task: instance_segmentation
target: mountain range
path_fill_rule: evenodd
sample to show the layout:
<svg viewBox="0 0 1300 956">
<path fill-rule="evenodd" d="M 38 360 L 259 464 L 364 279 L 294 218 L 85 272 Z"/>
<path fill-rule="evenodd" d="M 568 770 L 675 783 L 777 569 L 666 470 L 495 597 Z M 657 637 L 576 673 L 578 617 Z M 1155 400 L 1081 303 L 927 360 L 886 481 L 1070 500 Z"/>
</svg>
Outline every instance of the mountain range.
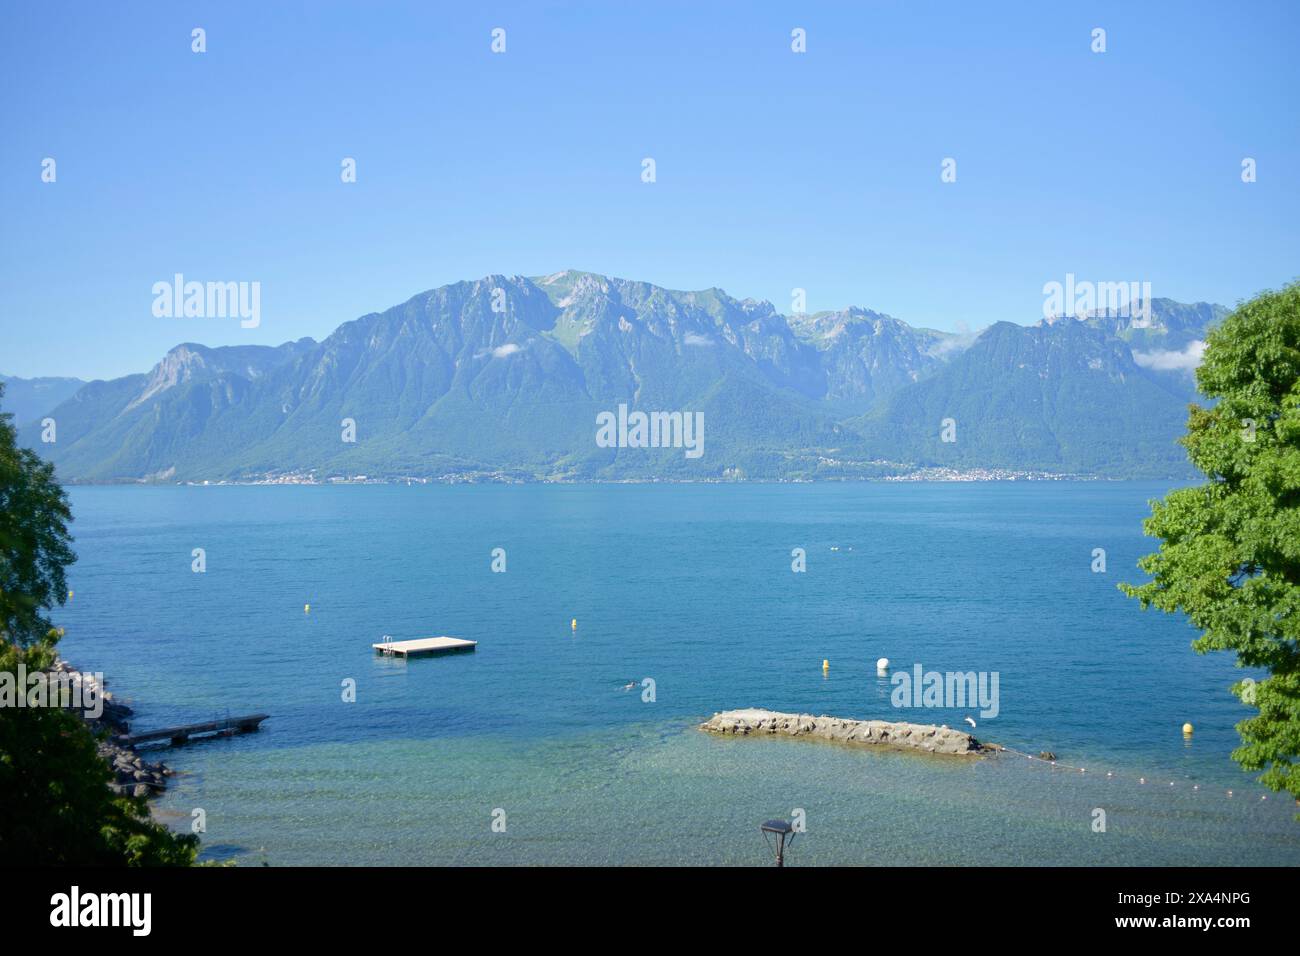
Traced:
<svg viewBox="0 0 1300 956">
<path fill-rule="evenodd" d="M 1152 299 L 1147 322 L 1106 313 L 1020 325 L 1001 321 L 974 336 L 917 328 L 888 315 L 859 308 L 786 317 L 765 301 L 733 298 L 717 288 L 689 293 L 575 270 L 539 277 L 493 275 L 424 292 L 397 306 L 347 322 L 320 342 L 308 338 L 274 347 L 178 345 L 147 373 L 47 388 L 36 402 L 28 385 L 9 383 L 3 410 L 16 412 L 21 442 L 49 458 L 66 481 L 186 481 L 349 476 L 590 480 L 810 479 L 900 476 L 930 467 L 1032 471 L 1107 477 L 1181 477 L 1191 473 L 1178 444 L 1205 333 L 1227 313 L 1221 306 Z M 606 447 L 595 440 L 599 413 L 700 411 L 705 422 L 703 455 L 689 458 L 680 448 Z M 55 442 L 43 441 L 38 415 L 56 420 Z M 947 418 L 956 441 L 940 440 Z"/>
<path fill-rule="evenodd" d="M 43 416 L 54 409 L 86 383 L 82 379 L 57 377 L 41 377 L 26 379 L 0 374 L 0 385 L 4 385 L 4 395 L 0 410 L 12 415 L 15 421 L 25 423 Z"/>
</svg>

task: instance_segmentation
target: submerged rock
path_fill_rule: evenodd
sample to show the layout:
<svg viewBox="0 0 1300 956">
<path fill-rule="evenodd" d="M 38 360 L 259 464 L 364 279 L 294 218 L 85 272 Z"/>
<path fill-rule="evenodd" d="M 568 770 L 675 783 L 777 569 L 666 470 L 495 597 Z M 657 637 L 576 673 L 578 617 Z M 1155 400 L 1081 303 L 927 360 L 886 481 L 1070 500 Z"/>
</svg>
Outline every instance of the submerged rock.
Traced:
<svg viewBox="0 0 1300 956">
<path fill-rule="evenodd" d="M 978 754 L 989 750 L 970 734 L 945 727 L 892 722 L 784 713 L 751 708 L 724 712 L 699 725 L 699 730 L 722 735 L 776 734 L 795 737 L 808 736 L 844 743 L 878 746 L 952 755 Z"/>
</svg>

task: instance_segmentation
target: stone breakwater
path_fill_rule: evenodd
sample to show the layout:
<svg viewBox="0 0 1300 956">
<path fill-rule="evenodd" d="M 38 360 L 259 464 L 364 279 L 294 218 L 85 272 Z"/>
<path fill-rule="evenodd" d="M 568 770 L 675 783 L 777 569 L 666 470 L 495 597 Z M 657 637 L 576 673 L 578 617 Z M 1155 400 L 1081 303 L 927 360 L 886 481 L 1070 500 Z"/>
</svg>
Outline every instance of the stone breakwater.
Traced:
<svg viewBox="0 0 1300 956">
<path fill-rule="evenodd" d="M 67 674 L 70 680 L 95 689 L 102 699 L 103 709 L 99 719 L 83 718 L 97 736 L 98 753 L 114 774 L 109 785 L 112 789 L 138 797 L 150 797 L 165 789 L 167 777 L 174 772 L 164 764 L 145 761 L 132 747 L 114 742 L 113 735 L 127 732 L 129 728 L 128 718 L 134 714 L 130 707 L 114 699 L 113 695 L 98 684 L 97 679 L 91 674 L 78 671 L 64 660 L 58 659 L 52 669 L 55 674 Z M 102 731 L 107 731 L 107 737 L 102 737 Z"/>
<path fill-rule="evenodd" d="M 858 720 L 825 716 L 783 713 L 751 708 L 718 713 L 698 727 L 712 734 L 741 736 L 762 734 L 817 738 L 843 743 L 892 748 L 950 755 L 982 754 L 1000 749 L 995 745 L 983 744 L 968 733 L 942 726 L 895 723 L 877 720 Z"/>
</svg>

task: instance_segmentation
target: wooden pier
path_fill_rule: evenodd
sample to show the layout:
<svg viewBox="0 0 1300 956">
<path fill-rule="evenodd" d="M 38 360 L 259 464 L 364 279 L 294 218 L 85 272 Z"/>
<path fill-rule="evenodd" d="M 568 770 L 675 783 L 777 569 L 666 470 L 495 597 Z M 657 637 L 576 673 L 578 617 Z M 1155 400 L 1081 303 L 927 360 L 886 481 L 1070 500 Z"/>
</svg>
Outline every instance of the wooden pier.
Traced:
<svg viewBox="0 0 1300 956">
<path fill-rule="evenodd" d="M 114 739 L 117 743 L 128 746 L 156 740 L 168 740 L 174 745 L 185 744 L 191 737 L 211 734 L 218 735 L 227 735 L 252 732 L 258 730 L 261 722 L 269 718 L 268 714 L 256 714 L 246 716 L 178 726 L 151 731 L 117 735 Z"/>
<path fill-rule="evenodd" d="M 389 641 L 372 644 L 377 653 L 393 656 L 411 657 L 409 656 L 473 651 L 478 642 L 443 636 L 401 641 Z"/>
</svg>

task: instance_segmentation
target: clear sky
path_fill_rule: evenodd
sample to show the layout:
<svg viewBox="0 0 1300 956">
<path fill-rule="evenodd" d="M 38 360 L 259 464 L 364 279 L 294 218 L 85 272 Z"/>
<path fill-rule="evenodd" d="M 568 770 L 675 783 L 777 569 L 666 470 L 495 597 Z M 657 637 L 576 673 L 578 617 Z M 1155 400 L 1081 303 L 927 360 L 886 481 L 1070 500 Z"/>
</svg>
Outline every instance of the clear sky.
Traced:
<svg viewBox="0 0 1300 956">
<path fill-rule="evenodd" d="M 715 286 L 790 310 L 792 288 L 806 288 L 808 311 L 858 304 L 944 330 L 1040 318 L 1045 281 L 1150 281 L 1154 296 L 1229 304 L 1300 275 L 1300 2 L 766 3 L 393 3 L 389 2 L 9 3 L 0 9 L 0 372 L 104 378 L 147 369 L 175 343 L 266 343 L 326 335 L 340 323 L 449 282 L 494 273 L 537 275 L 574 267 L 688 290 Z M 179 272 L 193 280 L 261 282 L 261 326 L 245 330 L 233 319 L 154 318 L 152 285 Z M 340 182 L 342 158 L 356 158 L 357 183 Z M 957 182 L 940 182 L 943 158 L 957 159 Z M 1241 182 L 1242 158 L 1256 159 L 1258 182 Z M 192 28 L 206 29 L 207 53 L 191 52 Z M 506 53 L 491 53 L 492 28 L 506 29 Z M 791 52 L 793 28 L 806 29 L 807 53 Z M 641 182 L 643 157 L 657 161 L 657 182 Z M 1091 52 L 1093 27 L 1106 29 L 1106 53 Z M 56 182 L 40 181 L 44 157 L 56 159 Z"/>
</svg>

